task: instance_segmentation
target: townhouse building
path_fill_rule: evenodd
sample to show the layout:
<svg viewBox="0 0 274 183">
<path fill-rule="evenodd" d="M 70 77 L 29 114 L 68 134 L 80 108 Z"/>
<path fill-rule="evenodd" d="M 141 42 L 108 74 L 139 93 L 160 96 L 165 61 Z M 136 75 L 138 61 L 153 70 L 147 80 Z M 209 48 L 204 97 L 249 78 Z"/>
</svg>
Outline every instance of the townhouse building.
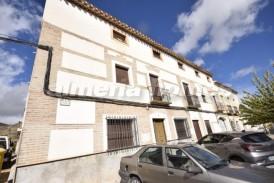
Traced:
<svg viewBox="0 0 274 183">
<path fill-rule="evenodd" d="M 17 166 L 16 181 L 35 182 L 47 182 L 58 180 L 85 182 L 92 179 L 96 182 L 118 182 L 119 157 L 133 153 L 142 145 L 160 143 L 175 143 L 179 141 L 195 141 L 207 133 L 226 131 L 239 131 L 245 128 L 239 119 L 238 114 L 239 101 L 236 91 L 214 80 L 212 74 L 203 68 L 196 65 L 112 16 L 83 0 L 47 0 L 45 6 L 42 22 L 39 44 L 51 46 L 52 50 L 46 50 L 37 49 L 23 123 Z"/>
</svg>

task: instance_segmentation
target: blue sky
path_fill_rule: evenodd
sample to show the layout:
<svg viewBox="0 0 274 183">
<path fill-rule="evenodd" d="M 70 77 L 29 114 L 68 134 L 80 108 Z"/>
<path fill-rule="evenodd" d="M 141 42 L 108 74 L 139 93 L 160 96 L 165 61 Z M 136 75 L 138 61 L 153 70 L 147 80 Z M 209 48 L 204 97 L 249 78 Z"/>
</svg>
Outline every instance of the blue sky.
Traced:
<svg viewBox="0 0 274 183">
<path fill-rule="evenodd" d="M 239 91 L 241 96 L 244 89 L 253 93 L 254 89 L 251 82 L 252 73 L 256 72 L 260 76 L 264 71 L 269 70 L 273 72 L 271 65 L 274 59 L 274 1 L 270 0 L 199 0 L 195 1 L 185 0 L 160 1 L 152 0 L 89 0 L 96 6 L 106 11 L 124 22 L 146 34 L 157 41 L 183 55 L 188 59 L 211 71 L 214 75 L 214 79 L 222 82 L 234 88 Z M 0 97 L 0 122 L 15 122 L 22 117 L 27 91 L 28 83 L 30 79 L 35 52 L 34 49 L 9 43 L 0 42 L 0 91 L 2 94 Z M 1 24 L 0 29 L 0 34 L 8 35 L 36 42 L 39 38 L 40 22 L 43 11 L 44 4 L 44 0 L 26 0 L 17 2 L 10 0 L 0 0 L 0 20 Z"/>
</svg>

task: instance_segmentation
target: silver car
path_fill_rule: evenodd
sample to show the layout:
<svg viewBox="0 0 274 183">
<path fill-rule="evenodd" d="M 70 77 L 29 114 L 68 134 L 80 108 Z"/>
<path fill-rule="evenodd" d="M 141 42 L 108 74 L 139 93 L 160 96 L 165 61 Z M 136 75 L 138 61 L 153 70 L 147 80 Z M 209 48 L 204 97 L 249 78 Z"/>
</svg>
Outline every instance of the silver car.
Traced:
<svg viewBox="0 0 274 183">
<path fill-rule="evenodd" d="M 217 154 L 224 159 L 229 160 L 233 160 L 255 164 L 264 166 L 273 167 L 274 163 L 274 141 L 264 133 L 260 132 L 227 132 L 223 133 L 216 133 L 207 135 L 200 139 L 197 143 L 205 147 L 216 154 Z"/>
<path fill-rule="evenodd" d="M 249 182 L 260 183 L 272 183 L 274 179 L 273 170 L 263 167 L 256 166 L 252 168 L 250 164 L 242 163 L 232 164 L 222 159 L 217 155 L 205 149 L 198 145 L 190 144 L 180 144 L 178 145 L 153 145 L 144 147 L 132 156 L 123 157 L 121 160 L 119 174 L 121 178 L 121 183 L 168 183 L 166 182 L 175 183 L 245 183 Z"/>
</svg>

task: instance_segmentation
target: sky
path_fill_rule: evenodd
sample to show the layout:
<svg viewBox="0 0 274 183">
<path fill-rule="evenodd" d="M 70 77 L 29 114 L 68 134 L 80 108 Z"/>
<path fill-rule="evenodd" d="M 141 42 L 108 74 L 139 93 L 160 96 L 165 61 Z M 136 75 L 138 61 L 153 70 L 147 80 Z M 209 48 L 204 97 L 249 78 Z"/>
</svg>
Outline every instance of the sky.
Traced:
<svg viewBox="0 0 274 183">
<path fill-rule="evenodd" d="M 153 39 L 187 58 L 188 59 L 212 72 L 214 79 L 236 89 L 239 93 L 239 97 L 243 97 L 243 91 L 254 92 L 255 89 L 251 81 L 254 73 L 260 76 L 267 70 L 273 72 L 273 68 L 271 65 L 274 61 L 274 0 L 268 0 L 178 0 L 164 1 L 158 0 L 88 0 L 93 4 L 131 26 L 139 30 Z M 1 41 L 0 47 L 0 122 L 10 123 L 14 123 L 22 119 L 35 55 L 35 49 Z M 20 1 L 8 0 L 0 0 L 0 35 L 6 35 L 36 42 L 39 40 L 40 27 L 45 1 L 43 0 L 24 0 Z"/>
</svg>

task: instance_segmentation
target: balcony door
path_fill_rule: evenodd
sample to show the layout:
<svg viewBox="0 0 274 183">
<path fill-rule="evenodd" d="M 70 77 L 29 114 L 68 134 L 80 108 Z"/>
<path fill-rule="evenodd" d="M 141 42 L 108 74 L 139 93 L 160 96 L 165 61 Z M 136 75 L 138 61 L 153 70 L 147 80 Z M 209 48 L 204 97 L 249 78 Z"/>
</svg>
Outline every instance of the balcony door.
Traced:
<svg viewBox="0 0 274 183">
<path fill-rule="evenodd" d="M 197 139 L 197 140 L 201 139 L 202 136 L 199 124 L 199 121 L 197 120 L 193 120 L 193 124 L 195 132 Z"/>
<path fill-rule="evenodd" d="M 187 83 L 183 83 L 183 85 L 186 97 L 187 101 L 189 105 L 189 106 L 193 106 L 193 104 L 190 94 L 189 87 Z"/>
<path fill-rule="evenodd" d="M 156 143 L 159 144 L 165 144 L 167 140 L 166 141 L 166 137 L 164 125 L 164 120 L 162 119 L 153 119 L 153 123 L 155 135 Z"/>
<path fill-rule="evenodd" d="M 151 85 L 152 93 L 153 100 L 160 101 L 162 100 L 160 89 L 159 87 L 158 76 L 157 76 L 150 74 L 149 77 L 150 77 L 150 81 Z"/>
</svg>

